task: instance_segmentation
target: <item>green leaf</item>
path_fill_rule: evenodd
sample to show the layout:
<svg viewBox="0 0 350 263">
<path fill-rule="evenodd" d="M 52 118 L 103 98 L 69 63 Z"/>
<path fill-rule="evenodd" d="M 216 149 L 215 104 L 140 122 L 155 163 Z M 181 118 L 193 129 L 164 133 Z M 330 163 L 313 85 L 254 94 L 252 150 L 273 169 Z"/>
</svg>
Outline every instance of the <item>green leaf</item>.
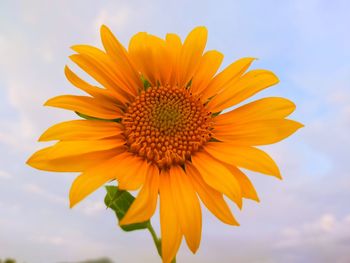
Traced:
<svg viewBox="0 0 350 263">
<path fill-rule="evenodd" d="M 76 111 L 75 112 L 79 117 L 89 120 L 95 120 L 104 121 L 117 122 L 121 122 L 121 118 L 113 119 L 106 119 L 98 118 L 86 115 Z"/>
<path fill-rule="evenodd" d="M 126 213 L 133 202 L 135 198 L 128 192 L 124 190 L 119 190 L 118 187 L 114 186 L 106 186 L 106 189 L 107 193 L 104 200 L 106 206 L 114 211 L 119 221 L 123 218 Z M 131 231 L 143 229 L 147 229 L 149 224 L 150 224 L 149 220 L 144 222 L 127 225 L 119 226 L 125 231 Z"/>
</svg>

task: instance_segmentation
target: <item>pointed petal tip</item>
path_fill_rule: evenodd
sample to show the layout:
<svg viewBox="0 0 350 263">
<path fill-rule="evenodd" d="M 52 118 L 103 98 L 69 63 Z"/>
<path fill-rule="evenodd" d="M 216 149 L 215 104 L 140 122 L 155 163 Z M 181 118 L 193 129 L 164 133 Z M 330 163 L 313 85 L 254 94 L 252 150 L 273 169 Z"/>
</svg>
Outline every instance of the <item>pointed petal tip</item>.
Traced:
<svg viewBox="0 0 350 263">
<path fill-rule="evenodd" d="M 109 35 L 113 35 L 113 34 L 108 26 L 104 24 L 103 23 L 100 27 L 100 35 L 102 40 Z"/>
<path fill-rule="evenodd" d="M 276 76 L 278 75 L 275 75 L 273 72 L 273 74 L 275 78 L 275 84 L 276 84 L 280 83 L 280 79 Z"/>
<path fill-rule="evenodd" d="M 251 64 L 256 60 L 258 60 L 258 58 L 254 57 L 243 57 L 237 60 L 238 61 L 246 61 L 248 65 L 249 64 L 250 65 Z"/>
<path fill-rule="evenodd" d="M 196 254 L 197 250 L 198 252 L 198 247 L 196 248 L 191 248 L 189 247 L 192 253 L 195 254 Z"/>
<path fill-rule="evenodd" d="M 292 120 L 288 119 L 284 119 L 287 120 L 293 123 L 293 125 L 294 125 L 292 129 L 295 130 L 288 136 L 286 137 L 288 137 L 294 133 L 298 130 L 305 127 L 305 125 L 297 121 Z"/>
<path fill-rule="evenodd" d="M 272 79 L 270 86 L 278 84 L 280 81 L 278 77 L 273 71 L 269 70 L 266 70 L 262 73 L 269 75 Z"/>
<path fill-rule="evenodd" d="M 204 26 L 198 26 L 194 29 L 202 30 L 207 32 L 209 30 Z"/>
<path fill-rule="evenodd" d="M 36 151 L 35 153 L 31 155 L 25 163 L 29 166 L 36 169 L 41 170 L 45 170 L 40 168 L 40 160 L 38 160 L 38 155 Z"/>
<path fill-rule="evenodd" d="M 51 98 L 49 99 L 45 102 L 44 102 L 43 106 L 51 106 L 51 103 L 54 98 Z"/>
<path fill-rule="evenodd" d="M 103 24 L 100 26 L 100 30 L 101 32 L 104 31 L 109 31 L 108 25 L 107 27 L 105 24 Z"/>
<path fill-rule="evenodd" d="M 61 96 L 57 96 L 52 98 L 51 98 L 46 101 L 43 105 L 43 106 L 56 107 L 57 98 Z"/>
<path fill-rule="evenodd" d="M 190 35 L 193 36 L 198 36 L 196 37 L 202 36 L 203 38 L 203 35 L 205 39 L 207 39 L 208 33 L 208 31 L 206 27 L 204 26 L 198 26 L 196 27 L 192 30 L 190 32 L 187 37 L 187 39 Z"/>
<path fill-rule="evenodd" d="M 79 200 L 74 200 L 74 199 L 70 193 L 69 200 L 69 208 L 71 209 L 75 206 L 76 206 L 77 203 L 79 203 Z"/>
<path fill-rule="evenodd" d="M 225 221 L 224 223 L 232 226 L 240 226 L 239 222 L 232 216 L 230 219 Z"/>
<path fill-rule="evenodd" d="M 282 176 L 280 171 L 278 167 L 276 165 L 276 171 L 274 172 L 274 176 L 279 179 L 282 180 Z"/>
<path fill-rule="evenodd" d="M 32 156 L 27 159 L 25 163 L 29 166 L 34 167 L 32 165 L 33 161 L 33 157 L 34 153 Z"/>
<path fill-rule="evenodd" d="M 225 222 L 228 224 L 234 226 L 238 226 L 236 227 L 240 226 L 240 224 L 232 215 L 232 218 L 230 222 Z"/>
<path fill-rule="evenodd" d="M 200 245 L 200 239 L 198 243 L 193 243 L 193 242 L 191 243 L 186 241 L 187 245 L 191 252 L 194 254 L 197 252 Z"/>
<path fill-rule="evenodd" d="M 305 126 L 305 125 L 299 122 L 296 122 L 299 124 L 299 128 L 298 129 L 306 127 Z"/>
<path fill-rule="evenodd" d="M 51 140 L 48 135 L 46 131 L 45 132 L 41 134 L 39 138 L 37 140 L 38 142 L 42 142 L 49 141 Z"/>
<path fill-rule="evenodd" d="M 79 44 L 81 45 L 77 44 L 75 45 L 70 46 L 70 50 L 71 49 L 77 53 L 79 53 L 79 51 L 80 51 L 82 46 L 85 46 L 83 45 Z"/>
<path fill-rule="evenodd" d="M 38 157 L 37 153 L 35 153 L 24 163 L 29 166 L 35 169 L 45 171 L 53 171 L 55 170 L 51 170 L 47 169 L 40 158 Z"/>
<path fill-rule="evenodd" d="M 239 209 L 240 210 L 242 210 L 243 206 L 243 202 L 241 197 L 238 201 L 237 199 L 236 202 L 235 202 L 237 206 Z"/>
<path fill-rule="evenodd" d="M 47 136 L 44 132 L 37 140 L 39 142 L 49 141 L 47 138 Z"/>
</svg>

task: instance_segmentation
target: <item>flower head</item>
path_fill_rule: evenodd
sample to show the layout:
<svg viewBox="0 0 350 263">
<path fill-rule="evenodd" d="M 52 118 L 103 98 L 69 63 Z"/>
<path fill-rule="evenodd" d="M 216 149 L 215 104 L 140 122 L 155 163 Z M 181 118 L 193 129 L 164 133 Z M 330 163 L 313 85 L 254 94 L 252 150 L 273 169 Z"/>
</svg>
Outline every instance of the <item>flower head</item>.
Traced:
<svg viewBox="0 0 350 263">
<path fill-rule="evenodd" d="M 154 213 L 159 195 L 163 262 L 170 262 L 175 255 L 184 237 L 192 253 L 198 249 L 201 238 L 202 217 L 199 199 L 214 215 L 227 224 L 238 225 L 223 197 L 228 197 L 241 208 L 243 197 L 259 201 L 255 190 L 249 179 L 239 168 L 243 168 L 269 175 L 280 177 L 279 169 L 270 157 L 255 146 L 275 143 L 289 136 L 303 125 L 285 118 L 295 110 L 295 105 L 287 99 L 275 97 L 260 99 L 241 106 L 237 105 L 262 90 L 277 83 L 278 79 L 270 70 L 247 70 L 255 58 L 243 58 L 233 63 L 216 75 L 223 59 L 222 54 L 214 50 L 204 52 L 208 31 L 203 27 L 197 27 L 189 34 L 183 43 L 176 34 L 167 34 L 165 40 L 146 33 L 138 33 L 131 40 L 127 51 L 106 27 L 102 25 L 101 34 L 104 50 L 86 45 L 72 46 L 76 53 L 69 58 L 98 82 L 99 86 L 92 85 L 80 78 L 66 66 L 65 73 L 68 80 L 75 86 L 85 92 L 89 96 L 64 95 L 47 100 L 46 105 L 75 111 L 88 118 L 60 123 L 50 128 L 40 137 L 40 141 L 58 140 L 54 145 L 36 152 L 28 161 L 29 165 L 42 170 L 66 172 L 81 172 L 72 185 L 70 192 L 71 207 L 110 180 L 117 180 L 120 189 L 140 190 L 136 199 L 120 223 L 129 224 L 148 220 Z"/>
</svg>

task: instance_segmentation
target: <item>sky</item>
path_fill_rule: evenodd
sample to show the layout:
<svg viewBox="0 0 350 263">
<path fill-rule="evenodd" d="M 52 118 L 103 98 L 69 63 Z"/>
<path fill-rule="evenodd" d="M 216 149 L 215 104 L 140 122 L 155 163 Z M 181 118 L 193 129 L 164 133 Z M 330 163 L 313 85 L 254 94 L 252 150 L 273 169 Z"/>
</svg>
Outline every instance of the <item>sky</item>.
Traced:
<svg viewBox="0 0 350 263">
<path fill-rule="evenodd" d="M 73 209 L 68 208 L 68 191 L 76 173 L 52 173 L 35 170 L 24 164 L 27 158 L 36 150 L 47 145 L 36 140 L 44 130 L 55 123 L 76 117 L 70 112 L 41 106 L 48 98 L 61 94 L 73 94 L 77 92 L 65 79 L 63 72 L 65 64 L 72 65 L 68 58 L 71 53 L 70 46 L 80 43 L 100 46 L 99 29 L 102 24 L 107 24 L 125 46 L 133 34 L 144 31 L 161 36 L 173 31 L 183 38 L 194 26 L 203 25 L 209 29 L 208 49 L 216 49 L 225 54 L 224 66 L 241 57 L 251 56 L 259 58 L 252 67 L 273 70 L 281 78 L 278 85 L 257 95 L 253 99 L 269 96 L 283 96 L 295 101 L 297 108 L 292 117 L 306 126 L 284 142 L 264 147 L 278 163 L 284 179 L 280 181 L 260 174 L 248 172 L 260 196 L 260 204 L 245 200 L 242 212 L 231 206 L 241 227 L 226 226 L 204 210 L 203 234 L 200 250 L 193 256 L 183 243 L 178 255 L 178 262 L 207 263 L 211 262 L 270 263 L 350 263 L 350 161 L 350 105 L 350 51 L 349 16 L 350 2 L 346 0 L 244 1 L 184 1 L 141 0 L 121 1 L 64 0 L 60 1 L 28 0 L 1 0 L 0 5 L 0 240 L 0 258 L 13 257 L 19 262 L 34 263 L 77 262 L 89 259 L 108 257 L 114 262 L 160 262 L 149 234 L 145 230 L 126 233 L 118 229 L 115 217 L 103 204 L 104 189 L 99 190 Z M 158 229 L 158 214 L 151 220 Z"/>
</svg>

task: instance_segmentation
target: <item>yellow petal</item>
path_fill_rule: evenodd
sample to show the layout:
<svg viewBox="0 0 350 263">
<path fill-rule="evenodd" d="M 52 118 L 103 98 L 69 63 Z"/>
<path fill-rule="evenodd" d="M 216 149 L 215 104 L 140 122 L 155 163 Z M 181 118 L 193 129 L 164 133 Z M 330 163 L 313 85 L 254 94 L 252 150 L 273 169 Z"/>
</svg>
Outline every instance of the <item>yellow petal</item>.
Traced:
<svg viewBox="0 0 350 263">
<path fill-rule="evenodd" d="M 210 142 L 205 145 L 205 151 L 215 158 L 219 160 L 228 164 L 248 169 L 252 171 L 274 176 L 281 178 L 280 172 L 277 166 L 271 157 L 265 152 L 254 147 L 246 146 L 238 146 L 230 143 L 214 142 Z"/>
<path fill-rule="evenodd" d="M 198 199 L 189 178 L 180 166 L 173 166 L 169 170 L 171 191 L 173 195 L 174 204 L 181 228 L 188 246 L 193 253 L 195 253 L 200 245 L 202 221 L 201 210 Z"/>
<path fill-rule="evenodd" d="M 87 153 L 71 156 L 65 156 L 57 158 L 50 155 L 50 153 L 54 146 L 51 146 L 38 151 L 35 153 L 28 159 L 27 164 L 37 169 L 41 170 L 57 172 L 81 172 L 92 167 L 125 151 L 124 147 L 121 147 L 109 150 L 99 151 Z"/>
<path fill-rule="evenodd" d="M 104 162 L 85 171 L 75 179 L 71 187 L 69 196 L 70 200 L 70 206 L 71 208 L 90 194 L 109 181 L 115 179 L 117 175 L 120 171 L 117 169 L 119 161 L 123 158 L 123 155 L 121 154 L 110 159 Z"/>
<path fill-rule="evenodd" d="M 207 89 L 208 84 L 219 68 L 223 59 L 223 54 L 217 51 L 213 50 L 209 51 L 207 51 L 203 56 L 200 62 L 198 69 L 195 73 L 192 81 L 191 90 L 193 94 L 200 94 L 206 87 Z"/>
<path fill-rule="evenodd" d="M 273 72 L 266 70 L 252 70 L 247 73 L 234 83 L 226 88 L 220 93 L 213 98 L 208 104 L 208 108 L 213 112 L 218 112 L 222 110 L 233 106 L 252 96 L 258 92 L 269 87 L 278 83 L 279 81 L 277 77 Z"/>
<path fill-rule="evenodd" d="M 104 87 L 110 91 L 114 91 L 116 96 L 118 96 L 118 100 L 125 105 L 125 104 L 132 102 L 133 97 L 126 88 L 122 87 L 126 84 L 119 83 L 116 77 L 112 75 L 111 70 L 113 67 L 103 64 L 98 57 L 90 56 L 83 54 L 72 54 L 69 58 L 75 63 L 83 70 L 92 77 Z"/>
<path fill-rule="evenodd" d="M 78 112 L 90 116 L 105 119 L 114 119 L 119 118 L 123 116 L 120 109 L 117 105 L 102 103 L 98 99 L 85 96 L 62 95 L 50 99 L 43 105 L 48 106 L 57 107 Z"/>
<path fill-rule="evenodd" d="M 118 164 L 117 168 L 120 172 L 117 178 L 118 182 L 118 186 L 120 189 L 131 190 L 136 190 L 140 188 L 142 184 L 144 184 L 147 172 L 148 172 L 149 164 L 143 159 L 133 154 L 129 153 L 125 153 L 125 157 Z"/>
<path fill-rule="evenodd" d="M 202 94 L 201 93 L 202 98 L 207 99 L 212 97 L 217 94 L 218 94 L 229 86 L 236 82 L 239 78 L 249 67 L 254 60 L 254 58 L 242 58 L 233 63 L 226 68 L 220 73 L 209 83 L 208 87 L 204 90 Z"/>
<path fill-rule="evenodd" d="M 218 191 L 224 194 L 232 200 L 241 208 L 242 202 L 241 190 L 238 182 L 229 170 L 219 161 L 215 159 L 205 152 L 196 152 L 192 157 L 192 162 L 195 167 L 199 172 L 206 183 L 213 188 Z"/>
<path fill-rule="evenodd" d="M 101 28 L 101 37 L 103 45 L 107 53 L 113 60 L 118 68 L 123 74 L 124 78 L 126 78 L 130 86 L 130 88 L 134 89 L 136 93 L 143 88 L 143 85 L 141 79 L 132 62 L 126 50 L 118 40 L 109 29 L 109 28 L 104 25 Z"/>
<path fill-rule="evenodd" d="M 162 247 L 161 245 L 162 253 L 162 257 L 163 263 L 170 263 L 176 255 L 182 240 L 182 235 L 177 213 L 176 212 L 173 197 L 171 192 L 172 190 L 170 183 L 170 179 L 169 172 L 165 171 L 161 171 L 160 178 L 159 195 L 160 193 L 160 217 L 161 235 Z"/>
<path fill-rule="evenodd" d="M 206 207 L 219 219 L 223 222 L 227 224 L 234 225 L 239 225 L 239 224 L 234 217 L 231 212 L 221 193 L 217 191 L 204 182 L 202 177 L 194 166 L 189 162 L 186 165 L 186 174 L 189 175 L 195 190 Z"/>
<path fill-rule="evenodd" d="M 158 83 L 164 86 L 168 85 L 172 72 L 171 55 L 165 41 L 155 36 L 142 32 L 137 34 L 131 39 L 129 47 L 129 52 L 131 57 L 138 69 L 145 78 L 150 82 L 152 86 L 157 86 Z"/>
<path fill-rule="evenodd" d="M 109 104 L 111 103 L 116 104 L 117 104 L 122 107 L 122 104 L 120 100 L 120 95 L 114 92 L 91 85 L 77 76 L 74 72 L 70 70 L 68 66 L 66 66 L 65 69 L 65 73 L 66 77 L 69 81 L 71 84 L 89 94 L 93 97 L 102 101 L 104 101 Z"/>
<path fill-rule="evenodd" d="M 39 139 L 39 141 L 44 141 L 59 140 L 63 141 L 78 140 L 95 140 L 109 137 L 118 136 L 123 132 L 120 124 L 115 122 L 109 122 L 90 120 L 71 120 L 73 121 L 68 121 L 57 124 L 51 127 L 44 132 Z"/>
<path fill-rule="evenodd" d="M 169 85 L 170 80 L 173 67 L 173 65 L 169 63 L 171 60 L 171 55 L 168 48 L 167 49 L 166 42 L 162 39 L 158 38 L 152 35 L 149 35 L 148 39 L 150 47 L 154 57 L 155 67 L 153 70 L 157 80 L 158 80 L 161 85 L 165 86 Z"/>
<path fill-rule="evenodd" d="M 181 40 L 179 36 L 178 35 L 170 33 L 166 35 L 166 45 L 169 51 L 171 58 L 170 56 L 171 61 L 168 63 L 173 66 L 172 67 L 172 71 L 169 83 L 171 86 L 175 86 L 176 82 L 177 79 L 179 74 L 178 69 L 179 58 L 182 46 Z"/>
<path fill-rule="evenodd" d="M 233 144 L 242 146 L 246 145 L 250 146 L 265 145 L 275 143 L 281 140 L 286 138 L 292 134 L 297 130 L 304 126 L 296 121 L 285 119 L 278 119 L 276 120 L 270 120 L 256 121 L 242 124 L 238 125 L 233 125 L 217 126 L 213 131 L 213 137 L 221 141 L 233 143 Z"/>
<path fill-rule="evenodd" d="M 254 101 L 231 111 L 223 114 L 221 114 L 214 118 L 215 125 L 229 125 L 234 124 L 234 125 L 258 120 L 277 119 L 284 118 L 291 114 L 295 109 L 295 104 L 291 101 L 287 99 L 278 97 L 269 97 Z"/>
<path fill-rule="evenodd" d="M 121 139 L 109 139 L 111 140 L 105 139 L 107 140 L 73 141 L 65 141 L 57 143 L 53 146 L 46 148 L 47 150 L 46 155 L 47 153 L 47 159 L 55 159 L 67 157 L 80 155 L 92 152 L 107 150 L 123 146 L 125 143 L 125 141 Z M 35 153 L 31 158 L 36 158 Z"/>
<path fill-rule="evenodd" d="M 106 82 L 107 84 L 110 80 L 113 85 L 111 88 L 115 90 L 119 93 L 127 96 L 127 94 L 132 94 L 133 96 L 137 95 L 137 90 L 132 86 L 133 84 L 129 79 L 127 74 L 125 74 L 124 69 L 120 68 L 119 65 L 104 52 L 101 50 L 95 47 L 87 45 L 75 45 L 70 47 L 79 54 L 85 56 L 90 62 L 94 63 L 95 67 L 100 69 L 104 71 L 100 76 L 104 76 Z"/>
<path fill-rule="evenodd" d="M 236 167 L 231 165 L 225 165 L 231 172 L 235 177 L 239 183 L 242 191 L 242 197 L 250 199 L 258 202 L 260 201 L 256 191 L 253 185 L 247 176 L 241 171 Z"/>
<path fill-rule="evenodd" d="M 208 33 L 206 27 L 197 27 L 191 31 L 184 42 L 181 52 L 179 60 L 178 69 L 179 74 L 178 77 L 178 83 L 179 87 L 183 87 L 189 83 L 197 69 L 201 60 L 202 55 L 206 45 L 207 39 L 207 35 Z"/>
<path fill-rule="evenodd" d="M 150 82 L 152 86 L 157 86 L 157 81 L 154 75 L 153 76 L 153 71 L 155 64 L 152 54 L 149 49 L 149 47 L 147 44 L 148 38 L 148 34 L 145 32 L 139 32 L 132 37 L 129 43 L 128 51 L 132 60 L 135 65 L 137 70 Z M 147 62 L 149 66 L 144 66 Z"/>
<path fill-rule="evenodd" d="M 149 165 L 145 182 L 137 197 L 132 204 L 128 210 L 126 214 L 120 222 L 120 225 L 125 225 L 147 221 L 151 218 L 155 211 L 157 203 L 158 192 L 159 186 L 159 170 L 157 166 L 153 165 Z"/>
</svg>

